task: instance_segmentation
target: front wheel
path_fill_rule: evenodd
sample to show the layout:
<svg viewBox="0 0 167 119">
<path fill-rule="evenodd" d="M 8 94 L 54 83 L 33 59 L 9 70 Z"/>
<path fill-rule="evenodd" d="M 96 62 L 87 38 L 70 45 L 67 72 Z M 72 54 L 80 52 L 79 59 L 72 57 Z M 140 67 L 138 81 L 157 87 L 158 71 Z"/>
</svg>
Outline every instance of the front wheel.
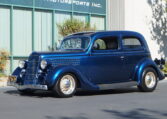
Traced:
<svg viewBox="0 0 167 119">
<path fill-rule="evenodd" d="M 76 81 L 76 77 L 74 75 L 67 73 L 69 74 L 64 74 L 58 81 L 54 87 L 53 90 L 53 92 L 59 96 L 60 97 L 66 98 L 67 97 L 71 97 L 75 94 L 77 85 Z"/>
<path fill-rule="evenodd" d="M 140 85 L 138 85 L 139 90 L 145 92 L 151 92 L 155 90 L 158 82 L 157 74 L 155 70 L 154 69 L 149 67 L 150 68 L 146 68 L 143 72 L 141 81 Z"/>
</svg>

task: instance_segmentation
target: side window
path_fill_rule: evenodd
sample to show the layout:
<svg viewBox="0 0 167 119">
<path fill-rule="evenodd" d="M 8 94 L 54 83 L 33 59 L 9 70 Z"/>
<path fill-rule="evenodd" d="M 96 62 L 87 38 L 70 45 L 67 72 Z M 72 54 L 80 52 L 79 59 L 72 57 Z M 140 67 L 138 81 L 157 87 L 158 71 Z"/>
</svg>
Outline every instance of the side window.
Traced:
<svg viewBox="0 0 167 119">
<path fill-rule="evenodd" d="M 123 38 L 123 47 L 126 49 L 133 49 L 142 48 L 142 45 L 139 39 L 138 38 L 130 37 L 127 37 Z"/>
<path fill-rule="evenodd" d="M 118 49 L 119 45 L 118 44 L 118 38 L 116 37 L 103 37 L 98 39 L 94 42 L 94 44 L 93 49 L 96 50 L 114 50 Z"/>
</svg>

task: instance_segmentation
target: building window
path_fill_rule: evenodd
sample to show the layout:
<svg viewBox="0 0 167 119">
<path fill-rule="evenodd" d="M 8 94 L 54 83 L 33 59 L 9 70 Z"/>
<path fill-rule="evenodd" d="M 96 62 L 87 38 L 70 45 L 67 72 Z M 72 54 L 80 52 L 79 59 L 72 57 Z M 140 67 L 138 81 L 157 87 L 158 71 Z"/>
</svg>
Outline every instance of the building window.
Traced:
<svg viewBox="0 0 167 119">
<path fill-rule="evenodd" d="M 28 56 L 32 51 L 32 11 L 27 10 L 23 10 L 15 9 L 13 12 L 13 52 L 14 56 Z"/>
<path fill-rule="evenodd" d="M 46 12 L 36 11 L 35 14 L 35 34 L 34 32 L 35 36 L 35 42 L 34 47 L 35 45 L 35 51 L 49 51 L 52 47 L 52 13 L 48 12 Z"/>
<path fill-rule="evenodd" d="M 10 10 L 6 8 L 0 8 L 0 49 L 4 49 L 8 51 L 9 53 L 10 51 Z"/>
<path fill-rule="evenodd" d="M 96 29 L 97 30 L 105 30 L 105 18 L 104 17 L 92 16 L 91 19 L 91 26 L 94 27 L 95 25 Z"/>
<path fill-rule="evenodd" d="M 72 17 L 79 20 L 85 23 L 87 22 L 88 17 L 89 16 L 76 14 Z"/>
<path fill-rule="evenodd" d="M 55 34 L 56 40 L 55 38 L 56 42 L 55 40 L 56 46 L 59 46 L 63 38 L 58 32 L 57 24 L 62 24 L 65 20 L 70 19 L 71 19 L 71 15 L 66 13 L 55 13 L 55 25 L 56 31 L 55 29 Z"/>
<path fill-rule="evenodd" d="M 13 69 L 17 68 L 19 63 L 19 60 L 13 60 Z"/>
</svg>

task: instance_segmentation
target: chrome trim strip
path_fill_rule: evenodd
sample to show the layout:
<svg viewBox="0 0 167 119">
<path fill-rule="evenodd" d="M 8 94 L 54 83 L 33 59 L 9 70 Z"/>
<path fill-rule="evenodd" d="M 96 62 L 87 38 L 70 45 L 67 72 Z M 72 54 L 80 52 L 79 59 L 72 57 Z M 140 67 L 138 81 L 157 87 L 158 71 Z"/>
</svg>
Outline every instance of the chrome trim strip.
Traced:
<svg viewBox="0 0 167 119">
<path fill-rule="evenodd" d="M 6 84 L 9 86 L 13 86 L 17 88 L 18 89 L 22 90 L 26 89 L 30 89 L 43 90 L 48 90 L 48 89 L 47 85 L 18 85 L 17 83 L 9 82 Z"/>
<path fill-rule="evenodd" d="M 137 82 L 136 81 L 132 81 L 130 82 L 119 83 L 107 84 L 100 84 L 98 85 L 100 89 L 100 90 L 111 89 L 122 88 L 126 87 L 137 86 Z"/>
</svg>

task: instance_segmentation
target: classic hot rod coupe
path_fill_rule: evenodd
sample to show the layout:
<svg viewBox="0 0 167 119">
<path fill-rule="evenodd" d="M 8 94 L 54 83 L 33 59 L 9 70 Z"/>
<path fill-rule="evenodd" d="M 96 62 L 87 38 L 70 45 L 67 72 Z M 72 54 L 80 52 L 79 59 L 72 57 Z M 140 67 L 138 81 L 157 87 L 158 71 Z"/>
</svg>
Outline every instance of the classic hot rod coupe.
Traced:
<svg viewBox="0 0 167 119">
<path fill-rule="evenodd" d="M 157 85 L 158 81 L 164 79 L 164 74 L 160 70 L 152 59 L 146 42 L 143 36 L 137 32 L 129 31 L 107 31 L 103 32 L 82 32 L 73 34 L 65 37 L 60 46 L 58 51 L 52 52 L 33 52 L 26 61 L 20 61 L 18 66 L 13 73 L 9 78 L 8 84 L 17 88 L 19 92 L 26 93 L 32 93 L 36 90 L 50 90 L 57 95 L 61 97 L 70 97 L 74 95 L 77 89 L 84 90 L 98 90 L 118 88 L 126 86 L 137 86 L 140 91 L 146 92 L 150 92 L 154 91 Z"/>
</svg>

